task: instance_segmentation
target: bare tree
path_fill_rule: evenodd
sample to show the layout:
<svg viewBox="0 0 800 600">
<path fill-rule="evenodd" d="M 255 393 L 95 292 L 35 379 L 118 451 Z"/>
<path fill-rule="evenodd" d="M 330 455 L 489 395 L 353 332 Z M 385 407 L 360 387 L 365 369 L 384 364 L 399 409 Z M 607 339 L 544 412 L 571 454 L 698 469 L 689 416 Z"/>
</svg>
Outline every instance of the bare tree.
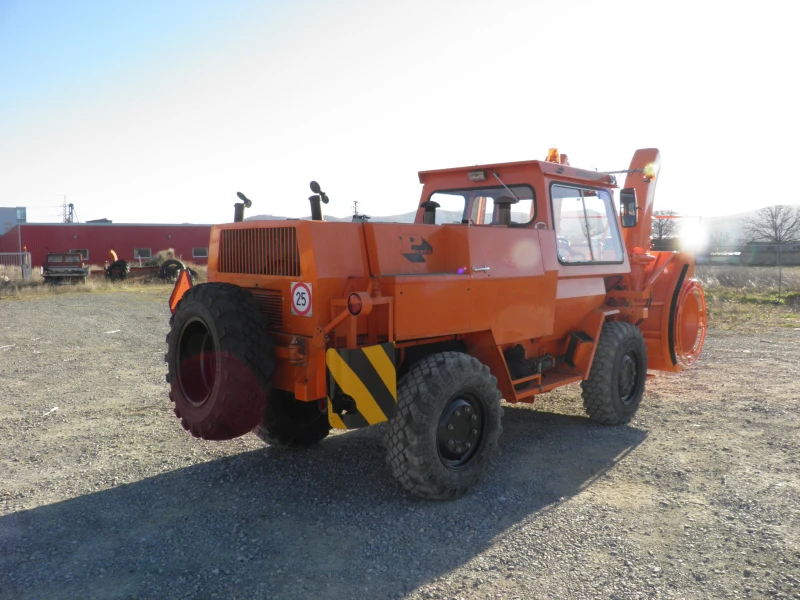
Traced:
<svg viewBox="0 0 800 600">
<path fill-rule="evenodd" d="M 760 209 L 757 214 L 745 222 L 744 229 L 747 240 L 752 241 L 770 242 L 776 244 L 783 244 L 800 238 L 800 206 L 777 205 Z"/>
<path fill-rule="evenodd" d="M 676 237 L 678 229 L 676 219 L 672 218 L 660 219 L 655 217 L 661 216 L 670 217 L 675 217 L 678 213 L 673 210 L 655 210 L 652 225 L 652 240 L 659 241 L 669 238 Z"/>
<path fill-rule="evenodd" d="M 782 248 L 784 243 L 800 239 L 800 206 L 776 205 L 759 210 L 756 216 L 746 221 L 744 228 L 748 241 L 759 241 L 771 243 L 777 245 L 777 264 L 779 268 L 778 292 L 779 299 L 781 297 L 782 285 Z"/>
</svg>

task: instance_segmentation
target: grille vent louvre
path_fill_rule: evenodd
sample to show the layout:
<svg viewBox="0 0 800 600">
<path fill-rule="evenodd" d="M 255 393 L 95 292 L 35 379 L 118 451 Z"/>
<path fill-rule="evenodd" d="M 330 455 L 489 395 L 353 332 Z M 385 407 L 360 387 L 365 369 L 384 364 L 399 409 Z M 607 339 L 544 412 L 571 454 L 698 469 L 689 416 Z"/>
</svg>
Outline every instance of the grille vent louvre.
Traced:
<svg viewBox="0 0 800 600">
<path fill-rule="evenodd" d="M 276 227 L 272 228 L 235 229 L 221 231 L 218 269 L 223 273 L 299 277 L 301 273 L 296 231 L 294 227 Z"/>
<path fill-rule="evenodd" d="M 278 290 L 251 290 L 252 294 L 259 305 L 261 312 L 267 317 L 268 323 L 268 329 L 272 331 L 283 331 L 283 301 L 282 292 Z"/>
</svg>

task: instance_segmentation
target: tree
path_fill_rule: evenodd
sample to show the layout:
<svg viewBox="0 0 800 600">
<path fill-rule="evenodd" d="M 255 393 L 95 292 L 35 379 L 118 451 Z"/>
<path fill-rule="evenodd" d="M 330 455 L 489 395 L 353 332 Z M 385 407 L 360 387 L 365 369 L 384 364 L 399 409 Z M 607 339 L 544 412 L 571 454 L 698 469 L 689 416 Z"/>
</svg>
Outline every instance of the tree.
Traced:
<svg viewBox="0 0 800 600">
<path fill-rule="evenodd" d="M 744 229 L 747 240 L 765 242 L 776 244 L 783 244 L 800 238 L 800 206 L 777 205 L 760 209 L 756 215 L 745 222 Z"/>
<path fill-rule="evenodd" d="M 779 268 L 778 295 L 780 299 L 782 284 L 782 244 L 800 238 L 800 206 L 776 205 L 762 209 L 757 212 L 756 216 L 746 221 L 744 230 L 749 241 L 759 241 L 777 244 L 777 263 Z"/>
<path fill-rule="evenodd" d="M 656 210 L 654 214 L 652 225 L 652 239 L 657 242 L 668 238 L 672 238 L 676 237 L 678 228 L 676 219 L 672 218 L 662 219 L 654 218 L 658 216 L 675 217 L 678 213 L 673 210 Z"/>
</svg>

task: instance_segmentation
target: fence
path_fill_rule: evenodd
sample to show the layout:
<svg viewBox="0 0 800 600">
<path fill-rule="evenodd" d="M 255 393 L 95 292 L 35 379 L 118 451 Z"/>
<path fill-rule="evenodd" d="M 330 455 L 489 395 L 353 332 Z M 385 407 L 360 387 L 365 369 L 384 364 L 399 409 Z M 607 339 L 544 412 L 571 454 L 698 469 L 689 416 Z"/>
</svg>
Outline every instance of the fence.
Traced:
<svg viewBox="0 0 800 600">
<path fill-rule="evenodd" d="M 753 266 L 800 266 L 800 242 L 790 242 L 781 245 L 775 244 L 749 244 L 734 246 L 715 246 L 696 254 L 696 264 L 719 264 Z"/>
<path fill-rule="evenodd" d="M 0 281 L 11 280 L 21 280 L 25 282 L 29 282 L 31 275 L 31 254 L 28 252 L 8 252 L 6 253 L 0 252 Z"/>
<path fill-rule="evenodd" d="M 781 295 L 783 286 L 783 271 L 784 267 L 800 266 L 800 242 L 790 242 L 782 244 L 747 244 L 736 246 L 717 246 L 696 255 L 696 265 L 731 265 L 747 267 L 770 267 L 777 268 L 777 283 L 779 296 Z"/>
</svg>

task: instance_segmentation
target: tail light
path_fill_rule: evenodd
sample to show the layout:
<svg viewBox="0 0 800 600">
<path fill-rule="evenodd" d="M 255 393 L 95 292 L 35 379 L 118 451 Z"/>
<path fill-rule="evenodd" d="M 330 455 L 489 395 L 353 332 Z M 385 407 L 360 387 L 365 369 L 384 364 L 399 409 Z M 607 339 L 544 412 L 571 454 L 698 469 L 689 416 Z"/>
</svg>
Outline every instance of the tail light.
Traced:
<svg viewBox="0 0 800 600">
<path fill-rule="evenodd" d="M 349 296 L 348 301 L 348 310 L 352 316 L 358 316 L 361 312 L 363 308 L 363 303 L 360 297 L 357 293 L 354 293 Z"/>
<path fill-rule="evenodd" d="M 366 292 L 354 292 L 349 295 L 347 303 L 348 312 L 353 316 L 366 315 L 370 314 L 373 304 L 370 295 Z"/>
</svg>

